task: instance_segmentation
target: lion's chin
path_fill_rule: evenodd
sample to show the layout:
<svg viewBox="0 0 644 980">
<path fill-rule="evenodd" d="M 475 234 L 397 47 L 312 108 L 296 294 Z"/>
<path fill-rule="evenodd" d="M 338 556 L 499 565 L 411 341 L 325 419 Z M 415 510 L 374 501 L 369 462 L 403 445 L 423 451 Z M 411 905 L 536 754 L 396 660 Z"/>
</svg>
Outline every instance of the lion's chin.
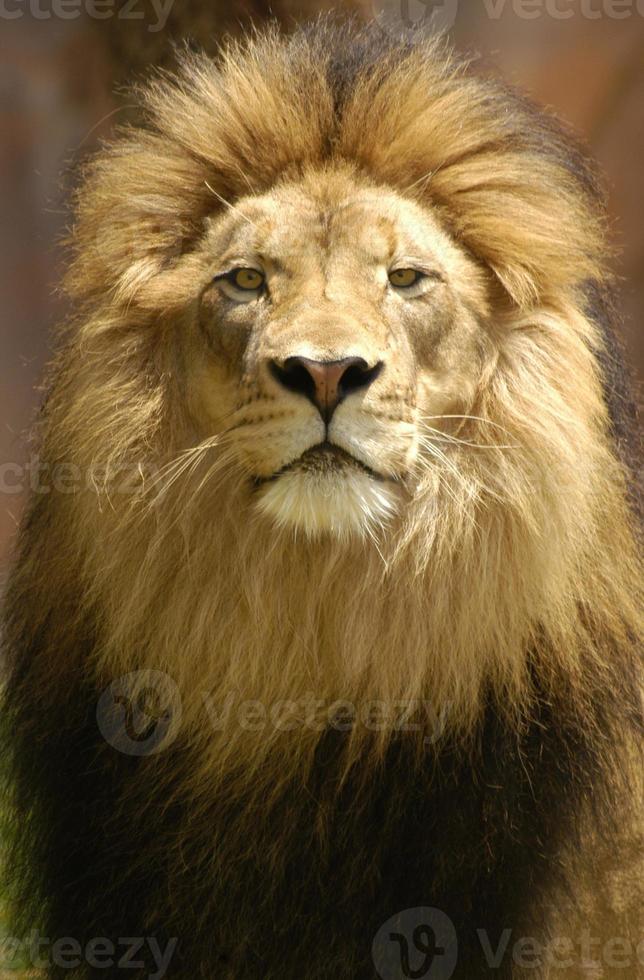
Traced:
<svg viewBox="0 0 644 980">
<path fill-rule="evenodd" d="M 263 487 L 258 498 L 258 508 L 279 526 L 300 530 L 308 536 L 332 535 L 337 537 L 362 536 L 371 534 L 391 518 L 397 507 L 397 498 L 394 486 L 379 480 L 356 467 L 343 467 L 324 471 L 304 469 L 288 470 Z"/>
</svg>

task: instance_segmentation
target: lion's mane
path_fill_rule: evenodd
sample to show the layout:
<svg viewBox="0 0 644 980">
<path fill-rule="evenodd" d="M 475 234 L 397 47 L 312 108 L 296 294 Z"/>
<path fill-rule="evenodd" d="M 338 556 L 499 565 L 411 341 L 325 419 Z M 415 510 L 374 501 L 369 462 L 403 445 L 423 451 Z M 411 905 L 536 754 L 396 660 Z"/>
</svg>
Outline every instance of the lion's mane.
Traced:
<svg viewBox="0 0 644 980">
<path fill-rule="evenodd" d="M 443 907 L 462 931 L 462 977 L 482 977 L 469 927 L 529 921 L 563 872 L 571 840 L 592 809 L 603 828 L 630 797 L 624 784 L 639 718 L 636 646 L 641 606 L 628 466 L 629 407 L 620 378 L 602 199 L 592 170 L 562 127 L 492 79 L 476 78 L 439 41 L 397 42 L 374 29 L 363 33 L 320 25 L 283 40 L 272 32 L 224 52 L 218 62 L 190 55 L 178 77 L 156 79 L 143 92 L 144 123 L 123 134 L 92 163 L 78 196 L 67 287 L 75 307 L 52 372 L 36 438 L 46 465 L 70 464 L 92 477 L 80 491 L 34 494 L 23 524 L 4 610 L 9 674 L 6 703 L 18 839 L 13 855 L 23 926 L 43 911 L 49 935 L 181 935 L 176 976 L 367 977 L 370 938 L 388 916 L 411 904 Z M 239 485 L 225 474 L 193 500 L 188 474 L 150 505 L 150 474 L 185 449 L 187 428 L 174 335 L 190 304 L 187 271 L 205 219 L 223 204 L 310 169 L 344 165 L 428 204 L 485 273 L 495 296 L 500 355 L 464 431 L 471 447 L 455 446 L 440 485 L 417 495 L 393 536 L 375 542 L 299 541 L 239 512 Z M 165 751 L 143 759 L 118 755 L 95 726 L 98 696 L 115 677 L 144 669 L 164 671 L 180 691 L 183 710 L 179 735 Z M 319 700 L 422 704 L 413 734 L 339 729 L 215 727 L 204 717 L 204 691 L 212 704 Z"/>
</svg>

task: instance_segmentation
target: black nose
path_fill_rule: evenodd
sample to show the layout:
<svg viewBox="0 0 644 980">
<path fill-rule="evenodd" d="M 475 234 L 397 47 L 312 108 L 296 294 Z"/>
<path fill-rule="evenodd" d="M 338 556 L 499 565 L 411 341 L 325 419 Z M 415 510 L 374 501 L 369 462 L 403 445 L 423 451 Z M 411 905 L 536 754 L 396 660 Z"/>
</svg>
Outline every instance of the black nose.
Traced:
<svg viewBox="0 0 644 980">
<path fill-rule="evenodd" d="M 319 361 L 296 356 L 287 358 L 281 365 L 272 360 L 270 366 L 273 375 L 280 384 L 289 390 L 304 395 L 317 407 L 325 421 L 329 422 L 336 408 L 347 395 L 370 386 L 380 373 L 383 366 L 381 361 L 371 368 L 363 358 L 353 357 L 331 361 Z"/>
</svg>

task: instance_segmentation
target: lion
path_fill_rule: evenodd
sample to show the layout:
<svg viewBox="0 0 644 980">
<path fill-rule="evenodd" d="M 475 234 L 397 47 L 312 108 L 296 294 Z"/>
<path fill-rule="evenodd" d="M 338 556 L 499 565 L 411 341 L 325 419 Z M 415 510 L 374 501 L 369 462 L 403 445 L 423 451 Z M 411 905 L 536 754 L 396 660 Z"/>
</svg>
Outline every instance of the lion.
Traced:
<svg viewBox="0 0 644 980">
<path fill-rule="evenodd" d="M 177 75 L 158 75 L 140 93 L 145 116 L 91 162 L 77 197 L 67 288 L 74 310 L 60 340 L 37 430 L 40 465 L 50 484 L 33 496 L 21 530 L 5 604 L 7 758 L 11 782 L 9 866 L 17 937 L 39 929 L 38 960 L 51 977 L 122 976 L 336 980 L 403 977 L 635 976 L 641 956 L 641 668 L 641 597 L 631 409 L 620 361 L 603 198 L 593 167 L 560 124 L 494 79 L 476 77 L 441 38 L 394 39 L 381 31 L 320 22 L 285 39 L 271 29 L 212 58 L 189 53 Z"/>
</svg>

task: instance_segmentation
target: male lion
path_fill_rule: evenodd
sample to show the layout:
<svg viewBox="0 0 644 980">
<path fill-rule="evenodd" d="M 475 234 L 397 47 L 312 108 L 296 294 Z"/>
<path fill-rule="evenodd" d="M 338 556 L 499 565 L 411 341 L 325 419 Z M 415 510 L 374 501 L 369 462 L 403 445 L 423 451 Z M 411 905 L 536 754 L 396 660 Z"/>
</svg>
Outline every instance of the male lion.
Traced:
<svg viewBox="0 0 644 980">
<path fill-rule="evenodd" d="M 285 40 L 269 32 L 213 61 L 191 55 L 177 78 L 160 78 L 144 92 L 147 121 L 97 157 L 79 194 L 68 288 L 76 309 L 53 370 L 39 429 L 40 458 L 51 487 L 32 496 L 5 605 L 17 936 L 39 928 L 50 977 L 140 975 L 247 980 L 347 980 L 507 976 L 635 977 L 641 952 L 638 815 L 640 589 L 627 465 L 628 407 L 617 364 L 601 198 L 590 168 L 557 124 L 493 81 L 473 78 L 440 41 L 396 42 L 377 32 L 318 25 Z"/>
</svg>

